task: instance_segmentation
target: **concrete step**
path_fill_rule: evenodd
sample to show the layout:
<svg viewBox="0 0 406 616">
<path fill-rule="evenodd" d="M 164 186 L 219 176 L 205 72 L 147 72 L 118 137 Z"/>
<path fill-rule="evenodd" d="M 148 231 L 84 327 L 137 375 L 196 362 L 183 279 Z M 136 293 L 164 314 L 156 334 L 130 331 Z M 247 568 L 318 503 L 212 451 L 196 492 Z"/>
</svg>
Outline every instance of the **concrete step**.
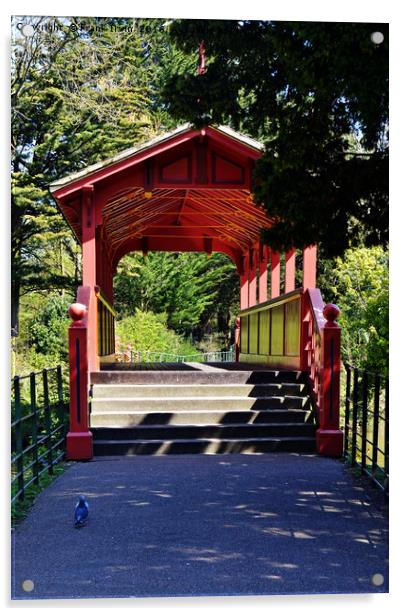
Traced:
<svg viewBox="0 0 406 616">
<path fill-rule="evenodd" d="M 94 442 L 94 455 L 153 455 L 186 454 L 194 453 L 207 454 L 243 453 L 248 454 L 268 453 L 277 451 L 290 452 L 315 452 L 315 439 L 310 437 L 288 437 L 258 438 L 221 439 L 217 438 L 181 439 L 170 440 L 166 439 L 141 440 L 137 441 L 115 440 L 98 440 Z"/>
<path fill-rule="evenodd" d="M 218 410 L 222 411 L 235 410 L 252 410 L 287 409 L 291 408 L 298 409 L 305 409 L 310 407 L 310 402 L 308 396 L 269 396 L 253 398 L 238 396 L 224 396 L 220 398 L 215 396 L 185 397 L 167 397 L 158 398 L 109 398 L 91 399 L 92 412 L 100 412 L 98 411 L 125 413 L 129 411 L 143 411 L 148 412 L 161 411 L 174 412 L 192 410 Z"/>
<path fill-rule="evenodd" d="M 226 397 L 233 396 L 253 398 L 271 396 L 299 396 L 304 394 L 306 385 L 302 383 L 245 384 L 231 383 L 197 384 L 193 383 L 187 384 L 173 384 L 94 384 L 92 388 L 92 395 L 93 399 L 111 398 L 162 398 L 167 396 L 172 397 Z"/>
<path fill-rule="evenodd" d="M 147 412 L 136 411 L 124 412 L 96 411 L 92 409 L 90 416 L 90 424 L 92 428 L 105 427 L 133 427 L 143 425 L 209 425 L 217 424 L 222 425 L 247 423 L 251 425 L 256 424 L 283 423 L 297 423 L 302 424 L 312 421 L 312 410 L 306 409 L 256 410 L 252 411 L 241 409 L 231 411 L 213 410 L 192 410 L 172 412 L 159 411 Z"/>
<path fill-rule="evenodd" d="M 235 438 L 273 437 L 290 436 L 299 437 L 303 436 L 314 437 L 316 426 L 312 423 L 280 423 L 258 423 L 254 424 L 246 423 L 232 423 L 224 425 L 215 424 L 191 425 L 169 425 L 165 424 L 143 425 L 134 428 L 93 428 L 92 430 L 95 441 L 104 440 L 127 440 L 125 441 L 164 439 L 164 440 L 175 439 L 214 438 Z"/>
<path fill-rule="evenodd" d="M 98 384 L 193 384 L 241 384 L 298 383 L 305 383 L 307 378 L 306 373 L 297 371 L 257 370 L 245 370 L 223 369 L 214 371 L 206 370 L 133 370 L 125 368 L 125 363 L 122 369 L 107 370 L 91 373 L 91 384 Z"/>
</svg>

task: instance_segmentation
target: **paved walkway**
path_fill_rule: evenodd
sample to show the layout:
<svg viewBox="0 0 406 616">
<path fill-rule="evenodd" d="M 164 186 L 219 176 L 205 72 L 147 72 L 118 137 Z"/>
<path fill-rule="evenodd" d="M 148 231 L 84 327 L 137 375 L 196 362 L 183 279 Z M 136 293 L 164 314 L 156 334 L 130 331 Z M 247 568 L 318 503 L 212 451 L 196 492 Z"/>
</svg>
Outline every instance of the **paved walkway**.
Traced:
<svg viewBox="0 0 406 616">
<path fill-rule="evenodd" d="M 13 534 L 13 597 L 18 599 L 222 595 L 387 592 L 387 520 L 368 498 L 362 488 L 356 487 L 340 461 L 309 455 L 286 454 L 234 455 L 194 455 L 99 458 L 87 463 L 75 463 L 41 494 L 31 512 Z M 73 528 L 73 510 L 79 494 L 87 496 L 91 511 L 88 525 L 80 530 Z M 22 590 L 25 579 L 35 583 L 32 592 Z"/>
</svg>

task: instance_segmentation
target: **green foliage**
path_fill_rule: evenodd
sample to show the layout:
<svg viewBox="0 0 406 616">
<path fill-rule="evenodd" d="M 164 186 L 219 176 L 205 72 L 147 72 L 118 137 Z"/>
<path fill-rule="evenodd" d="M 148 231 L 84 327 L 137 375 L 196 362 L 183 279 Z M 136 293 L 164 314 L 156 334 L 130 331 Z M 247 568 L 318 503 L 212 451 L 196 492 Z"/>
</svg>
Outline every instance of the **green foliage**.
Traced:
<svg viewBox="0 0 406 616">
<path fill-rule="evenodd" d="M 171 37 L 185 58 L 183 66 L 179 61 L 167 78 L 164 92 L 173 116 L 200 125 L 210 123 L 231 123 L 235 128 L 247 131 L 265 142 L 265 152 L 256 165 L 255 201 L 264 205 L 275 224 L 263 234 L 263 239 L 274 248 L 280 250 L 318 243 L 326 255 L 339 255 L 347 246 L 386 244 L 388 237 L 388 64 L 389 34 L 388 24 L 301 22 L 188 20 L 174 20 L 170 28 Z M 205 40 L 208 72 L 199 76 L 186 60 L 192 54 L 197 59 L 197 44 Z M 384 34 L 384 42 L 376 46 L 371 40 L 371 33 L 377 30 Z"/>
<path fill-rule="evenodd" d="M 12 126 L 12 327 L 18 330 L 19 302 L 22 295 L 33 291 L 65 288 L 71 290 L 78 286 L 80 269 L 79 254 L 72 235 L 49 194 L 48 185 L 55 179 L 115 154 L 124 148 L 153 136 L 160 130 L 172 126 L 157 94 L 166 57 L 170 52 L 160 20 L 135 20 L 82 18 L 79 25 L 73 18 L 23 18 L 36 27 L 34 36 L 22 36 L 16 26 L 21 17 L 13 20 L 13 50 L 11 84 Z M 53 28 L 45 29 L 50 20 Z"/>
<path fill-rule="evenodd" d="M 13 373 L 20 375 L 58 365 L 67 366 L 68 358 L 68 329 L 70 321 L 67 315 L 67 309 L 74 296 L 53 292 L 47 295 L 38 292 L 25 295 L 22 300 L 22 312 L 20 322 L 20 335 L 12 340 L 14 360 Z"/>
<path fill-rule="evenodd" d="M 179 336 L 173 331 L 167 328 L 167 319 L 165 313 L 156 314 L 135 309 L 135 314 L 126 317 L 117 321 L 116 328 L 116 337 L 119 348 L 123 349 L 130 345 L 134 350 L 159 352 L 183 355 L 193 354 L 196 353 L 196 348 Z"/>
<path fill-rule="evenodd" d="M 21 501 L 17 500 L 11 505 L 11 526 L 13 528 L 26 517 L 34 503 L 37 496 L 68 468 L 72 464 L 70 463 L 61 462 L 53 467 L 53 475 L 51 475 L 47 472 L 41 475 L 39 481 L 39 485 L 32 483 L 25 491 L 24 500 Z"/>
<path fill-rule="evenodd" d="M 214 330 L 226 335 L 239 308 L 238 303 L 239 281 L 235 266 L 228 257 L 220 253 L 214 253 L 210 259 L 206 254 L 194 253 L 150 253 L 145 257 L 135 254 L 126 256 L 120 263 L 115 281 L 115 292 L 116 304 L 122 315 L 132 315 L 137 308 L 155 313 L 166 312 L 168 321 L 168 326 L 183 336 L 192 336 L 197 341 Z"/>
<path fill-rule="evenodd" d="M 327 261 L 321 261 L 321 271 L 319 275 L 319 284 L 326 302 L 333 302 L 339 305 L 341 312 L 339 322 L 342 329 L 342 358 L 351 364 L 387 375 L 389 368 L 389 290 L 388 252 L 379 247 L 346 250 L 343 258 Z"/>
<path fill-rule="evenodd" d="M 35 351 L 47 355 L 54 354 L 61 357 L 67 353 L 68 335 L 68 328 L 70 320 L 67 316 L 67 311 L 69 303 L 65 298 L 53 294 L 50 298 L 44 310 L 40 312 L 31 325 L 30 332 L 31 338 L 30 342 Z"/>
</svg>

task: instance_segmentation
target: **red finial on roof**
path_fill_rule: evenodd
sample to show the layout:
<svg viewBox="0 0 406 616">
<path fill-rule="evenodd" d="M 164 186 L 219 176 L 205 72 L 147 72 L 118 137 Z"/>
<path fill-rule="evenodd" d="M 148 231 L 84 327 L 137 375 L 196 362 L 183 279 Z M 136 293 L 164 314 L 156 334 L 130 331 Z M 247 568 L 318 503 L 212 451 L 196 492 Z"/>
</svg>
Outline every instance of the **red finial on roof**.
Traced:
<svg viewBox="0 0 406 616">
<path fill-rule="evenodd" d="M 197 74 L 200 75 L 204 74 L 207 70 L 205 65 L 206 63 L 205 52 L 204 41 L 202 40 L 199 44 L 199 57 L 198 61 Z"/>
</svg>

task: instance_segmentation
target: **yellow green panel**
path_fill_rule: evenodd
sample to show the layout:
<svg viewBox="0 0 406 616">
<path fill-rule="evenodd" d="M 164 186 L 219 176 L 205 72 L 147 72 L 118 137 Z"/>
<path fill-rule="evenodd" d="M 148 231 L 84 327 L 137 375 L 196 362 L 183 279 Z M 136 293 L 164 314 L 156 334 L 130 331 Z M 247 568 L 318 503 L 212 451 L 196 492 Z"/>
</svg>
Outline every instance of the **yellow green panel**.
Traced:
<svg viewBox="0 0 406 616">
<path fill-rule="evenodd" d="M 258 313 L 249 315 L 249 354 L 258 354 Z"/>
<path fill-rule="evenodd" d="M 249 317 L 247 316 L 242 316 L 240 321 L 241 325 L 240 324 L 241 328 L 240 334 L 241 338 L 241 352 L 244 353 L 248 353 L 248 336 L 249 332 L 248 331 Z"/>
<path fill-rule="evenodd" d="M 299 355 L 300 333 L 300 299 L 295 300 L 285 304 L 285 354 L 291 356 L 295 356 Z"/>
<path fill-rule="evenodd" d="M 259 355 L 269 355 L 270 351 L 270 310 L 265 310 L 259 313 Z"/>
<path fill-rule="evenodd" d="M 271 310 L 271 355 L 283 355 L 284 353 L 284 305 L 279 305 Z"/>
</svg>

